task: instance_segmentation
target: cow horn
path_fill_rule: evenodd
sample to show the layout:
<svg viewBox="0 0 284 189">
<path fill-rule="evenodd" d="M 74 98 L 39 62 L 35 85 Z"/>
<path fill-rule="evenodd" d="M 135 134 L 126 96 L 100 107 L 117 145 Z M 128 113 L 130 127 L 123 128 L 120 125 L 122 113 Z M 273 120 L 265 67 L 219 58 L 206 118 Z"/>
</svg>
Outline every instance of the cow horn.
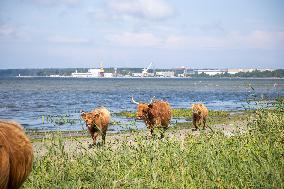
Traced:
<svg viewBox="0 0 284 189">
<path fill-rule="evenodd" d="M 134 100 L 133 96 L 132 95 L 131 101 L 136 104 L 140 104 Z"/>
<path fill-rule="evenodd" d="M 151 104 L 155 98 L 155 97 L 154 95 L 151 99 L 150 103 L 148 104 Z"/>
</svg>

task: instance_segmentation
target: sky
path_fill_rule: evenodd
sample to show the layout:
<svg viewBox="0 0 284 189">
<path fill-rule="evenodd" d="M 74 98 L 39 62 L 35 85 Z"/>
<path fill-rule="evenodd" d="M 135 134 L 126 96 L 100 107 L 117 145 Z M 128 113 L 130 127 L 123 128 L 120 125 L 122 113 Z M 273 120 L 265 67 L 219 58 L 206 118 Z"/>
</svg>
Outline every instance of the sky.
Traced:
<svg viewBox="0 0 284 189">
<path fill-rule="evenodd" d="M 100 63 L 105 67 L 146 67 L 153 61 L 153 68 L 176 68 L 184 66 L 188 68 L 284 68 L 284 0 L 278 0 L 148 0 L 0 0 L 0 69 L 19 68 L 90 68 L 99 67 Z"/>
</svg>

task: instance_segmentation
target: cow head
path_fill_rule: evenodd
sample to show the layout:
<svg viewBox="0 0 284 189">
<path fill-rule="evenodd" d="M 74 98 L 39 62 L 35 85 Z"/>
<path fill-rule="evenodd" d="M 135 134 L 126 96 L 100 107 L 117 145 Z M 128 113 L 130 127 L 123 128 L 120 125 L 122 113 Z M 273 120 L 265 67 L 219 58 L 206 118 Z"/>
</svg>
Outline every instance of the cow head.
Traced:
<svg viewBox="0 0 284 189">
<path fill-rule="evenodd" d="M 135 101 L 133 97 L 132 97 L 131 101 L 136 104 L 137 104 L 137 109 L 136 118 L 139 119 L 145 119 L 147 116 L 149 110 L 152 106 L 152 102 L 154 98 L 154 97 L 152 98 L 150 103 L 149 104 L 145 103 L 141 103 L 141 102 L 139 103 Z"/>
<path fill-rule="evenodd" d="M 200 115 L 201 114 L 201 110 L 202 106 L 201 104 L 193 104 L 192 107 L 192 113 L 195 114 Z"/>
<path fill-rule="evenodd" d="M 81 114 L 81 118 L 86 122 L 86 126 L 88 127 L 92 127 L 96 124 L 96 120 L 99 118 L 99 114 L 98 113 L 90 112 L 82 112 Z"/>
</svg>

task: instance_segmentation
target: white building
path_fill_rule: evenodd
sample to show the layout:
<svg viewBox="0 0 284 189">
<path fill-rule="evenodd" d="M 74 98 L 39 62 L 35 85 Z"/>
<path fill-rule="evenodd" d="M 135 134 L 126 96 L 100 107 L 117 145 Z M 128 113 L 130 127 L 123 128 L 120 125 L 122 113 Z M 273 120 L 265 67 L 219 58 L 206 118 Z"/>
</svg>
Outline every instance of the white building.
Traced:
<svg viewBox="0 0 284 189">
<path fill-rule="evenodd" d="M 243 70 L 241 69 L 228 69 L 227 73 L 231 74 L 235 74 L 241 72 Z"/>
<path fill-rule="evenodd" d="M 249 68 L 238 68 L 236 69 L 228 69 L 227 73 L 228 72 L 230 74 L 235 74 L 241 72 L 251 72 L 256 70 L 257 69 Z"/>
<path fill-rule="evenodd" d="M 158 77 L 174 77 L 175 75 L 176 74 L 172 71 L 159 71 L 161 72 L 157 72 L 154 74 Z"/>
<path fill-rule="evenodd" d="M 132 76 L 135 77 L 142 77 L 142 73 L 132 73 Z"/>
<path fill-rule="evenodd" d="M 88 69 L 88 72 L 85 72 L 79 73 L 77 70 L 71 74 L 72 77 L 81 78 L 93 78 L 104 77 L 104 70 L 102 69 Z"/>
<path fill-rule="evenodd" d="M 113 77 L 113 73 L 104 73 L 104 77 L 106 78 L 110 78 Z"/>
<path fill-rule="evenodd" d="M 265 68 L 263 69 L 256 69 L 262 72 L 265 71 L 274 71 L 274 69 Z"/>
<path fill-rule="evenodd" d="M 214 69 L 199 69 L 197 70 L 196 70 L 198 74 L 204 73 L 210 75 L 222 74 L 226 72 L 226 70 Z"/>
<path fill-rule="evenodd" d="M 132 77 L 154 77 L 154 73 L 150 73 L 146 72 L 148 73 L 132 73 Z"/>
</svg>

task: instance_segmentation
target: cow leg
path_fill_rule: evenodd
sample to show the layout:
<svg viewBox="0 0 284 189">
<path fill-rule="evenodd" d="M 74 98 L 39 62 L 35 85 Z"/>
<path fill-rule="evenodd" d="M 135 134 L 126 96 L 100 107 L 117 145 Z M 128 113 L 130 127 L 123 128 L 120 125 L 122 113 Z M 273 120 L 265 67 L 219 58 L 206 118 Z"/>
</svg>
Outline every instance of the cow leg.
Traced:
<svg viewBox="0 0 284 189">
<path fill-rule="evenodd" d="M 206 119 L 204 117 L 203 122 L 203 130 L 205 130 L 206 124 Z"/>
<path fill-rule="evenodd" d="M 89 133 L 90 133 L 93 140 L 93 145 L 96 145 L 96 139 L 99 133 L 92 127 L 87 127 L 89 131 Z"/>
<path fill-rule="evenodd" d="M 198 128 L 196 124 L 196 120 L 197 119 L 193 118 L 193 125 L 196 131 Z"/>
<path fill-rule="evenodd" d="M 167 127 L 163 127 L 163 129 L 161 133 L 161 139 L 164 138 L 165 131 L 169 128 Z"/>
<path fill-rule="evenodd" d="M 155 125 L 157 126 L 161 126 L 161 119 L 159 118 L 158 117 L 155 121 Z"/>
<path fill-rule="evenodd" d="M 102 135 L 102 142 L 104 146 L 105 142 L 106 132 L 103 132 Z"/>
<path fill-rule="evenodd" d="M 150 133 L 152 137 L 153 135 L 153 128 L 150 128 Z"/>
<path fill-rule="evenodd" d="M 95 134 L 94 128 L 87 126 L 88 130 L 91 135 L 91 137 L 94 141 L 94 132 Z"/>
<path fill-rule="evenodd" d="M 99 134 L 100 133 L 96 132 L 94 133 L 92 139 L 93 137 L 93 144 L 96 145 L 96 141 L 97 137 Z"/>
</svg>

